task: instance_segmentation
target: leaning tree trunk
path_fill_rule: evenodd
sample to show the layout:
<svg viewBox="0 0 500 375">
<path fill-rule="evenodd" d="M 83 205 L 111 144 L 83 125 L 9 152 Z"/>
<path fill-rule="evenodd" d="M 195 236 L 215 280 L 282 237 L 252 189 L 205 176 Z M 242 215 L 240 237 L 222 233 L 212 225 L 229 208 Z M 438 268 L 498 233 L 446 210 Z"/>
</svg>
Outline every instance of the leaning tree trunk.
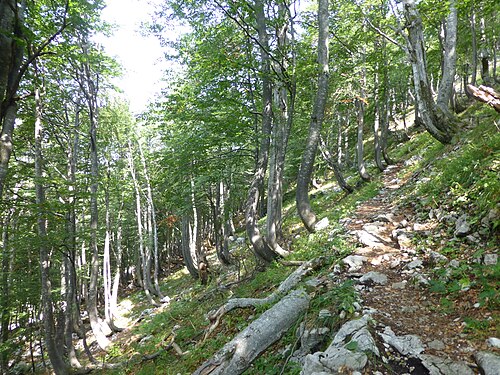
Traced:
<svg viewBox="0 0 500 375">
<path fill-rule="evenodd" d="M 260 48 L 262 81 L 262 99 L 263 103 L 262 114 L 262 118 L 261 137 L 256 168 L 250 187 L 246 204 L 245 219 L 246 229 L 248 237 L 255 255 L 261 262 L 267 263 L 276 258 L 278 254 L 271 248 L 260 232 L 258 226 L 258 214 L 257 212 L 265 177 L 269 156 L 270 138 L 272 123 L 272 90 L 270 76 L 270 66 L 269 47 L 267 31 L 266 18 L 264 10 L 264 5 L 262 0 L 255 0 L 255 14 L 258 31 Z"/>
<path fill-rule="evenodd" d="M 403 0 L 404 8 L 404 14 L 406 21 L 407 35 L 404 34 L 406 40 L 407 46 L 406 50 L 412 67 L 414 86 L 419 117 L 424 127 L 435 139 L 444 144 L 448 144 L 451 142 L 454 130 L 454 119 L 450 111 L 444 112 L 436 105 L 433 98 L 432 89 L 428 78 L 426 62 L 425 42 L 424 41 L 422 20 L 415 3 L 415 0 Z"/>
<path fill-rule="evenodd" d="M 335 177 L 341 189 L 348 193 L 351 193 L 355 190 L 347 182 L 344 177 L 340 167 L 338 163 L 332 155 L 323 139 L 320 137 L 320 150 L 323 157 L 329 166 L 333 169 Z"/>
<path fill-rule="evenodd" d="M 309 232 L 314 232 L 317 219 L 315 214 L 312 210 L 308 195 L 309 191 L 309 185 L 311 178 L 322 125 L 324 117 L 328 92 L 329 66 L 328 67 L 329 53 L 329 28 L 328 21 L 329 15 L 328 4 L 328 0 L 319 0 L 318 17 L 319 24 L 318 53 L 318 64 L 319 70 L 317 91 L 310 123 L 308 136 L 297 179 L 296 199 L 297 209 L 300 217 L 304 225 Z"/>
<path fill-rule="evenodd" d="M 58 375 L 67 373 L 67 367 L 63 359 L 61 347 L 57 347 L 55 337 L 56 336 L 50 276 L 51 261 L 49 257 L 47 227 L 47 218 L 45 192 L 44 186 L 42 184 L 43 175 L 42 144 L 43 137 L 42 116 L 42 106 L 39 88 L 35 88 L 36 117 L 35 122 L 35 185 L 37 209 L 37 221 L 39 241 L 40 269 L 41 279 L 41 291 L 43 315 L 44 336 L 46 349 L 54 371 Z"/>
<path fill-rule="evenodd" d="M 310 298 L 304 291 L 294 290 L 277 303 L 271 308 L 265 312 L 215 354 L 214 357 L 202 364 L 193 374 L 196 375 L 237 375 L 243 373 L 262 352 L 279 339 L 301 318 L 308 308 Z"/>
</svg>

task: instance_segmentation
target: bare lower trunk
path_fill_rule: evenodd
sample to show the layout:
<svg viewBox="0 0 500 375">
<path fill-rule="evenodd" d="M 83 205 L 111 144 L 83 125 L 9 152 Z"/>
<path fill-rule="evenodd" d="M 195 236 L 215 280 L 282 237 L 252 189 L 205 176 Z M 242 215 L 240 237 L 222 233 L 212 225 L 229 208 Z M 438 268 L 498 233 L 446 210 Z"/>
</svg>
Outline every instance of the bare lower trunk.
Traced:
<svg viewBox="0 0 500 375">
<path fill-rule="evenodd" d="M 50 278 L 51 261 L 49 257 L 47 229 L 47 214 L 44 207 L 46 205 L 45 192 L 42 183 L 43 176 L 42 163 L 42 141 L 43 137 L 42 118 L 42 107 L 40 95 L 40 90 L 36 87 L 35 92 L 36 111 L 35 130 L 35 178 L 36 201 L 38 208 L 37 216 L 38 234 L 40 241 L 39 246 L 41 285 L 41 289 L 43 316 L 45 345 L 54 371 L 57 375 L 67 373 L 67 367 L 63 359 L 61 347 L 56 346 L 55 335 L 56 337 L 52 295 L 52 288 Z"/>
<path fill-rule="evenodd" d="M 375 74 L 375 92 L 374 99 L 375 103 L 374 114 L 374 145 L 375 161 L 377 166 L 380 171 L 384 171 L 385 167 L 382 161 L 382 156 L 381 133 L 381 124 L 380 126 L 381 118 L 380 102 L 380 97 L 377 91 L 378 89 L 378 76 L 379 75 Z"/>
<path fill-rule="evenodd" d="M 182 218 L 181 227 L 182 236 L 181 247 L 184 263 L 190 274 L 193 278 L 198 278 L 198 266 L 196 256 L 196 237 L 194 236 L 194 232 L 191 226 L 190 219 L 188 215 L 184 215 Z"/>
<path fill-rule="evenodd" d="M 435 139 L 444 144 L 450 143 L 453 135 L 454 127 L 454 119 L 449 111 L 443 112 L 441 108 L 436 106 L 434 101 L 431 87 L 429 83 L 427 71 L 425 47 L 423 32 L 422 20 L 415 3 L 414 0 L 404 0 L 404 13 L 407 23 L 408 34 L 404 35 L 407 42 L 407 52 L 412 68 L 415 93 L 419 116 L 425 128 Z"/>
<path fill-rule="evenodd" d="M 319 30 L 318 47 L 318 66 L 319 70 L 318 79 L 318 86 L 313 109 L 309 126 L 309 131 L 305 149 L 302 158 L 297 180 L 296 199 L 297 209 L 300 217 L 304 225 L 309 232 L 314 232 L 314 227 L 317 221 L 316 216 L 311 207 L 309 199 L 309 183 L 310 183 L 322 125 L 324 117 L 328 93 L 329 65 L 328 67 L 329 53 L 329 28 L 328 21 L 329 15 L 328 4 L 328 0 L 320 0 L 318 11 Z"/>
<path fill-rule="evenodd" d="M 357 144 L 356 148 L 357 158 L 357 166 L 358 172 L 361 178 L 365 181 L 370 181 L 371 178 L 366 169 L 364 158 L 364 122 L 365 106 L 364 102 L 360 99 L 356 99 L 357 115 Z"/>
<path fill-rule="evenodd" d="M 136 219 L 138 239 L 138 262 L 137 266 L 142 272 L 142 287 L 150 304 L 157 305 L 152 296 L 151 293 L 152 286 L 148 264 L 148 256 L 146 252 L 149 252 L 144 243 L 143 222 L 143 216 L 144 216 L 141 198 L 141 193 L 133 158 L 131 141 L 129 139 L 128 144 L 128 158 L 130 174 L 132 179 L 135 193 L 136 213 Z"/>
<path fill-rule="evenodd" d="M 335 159 L 331 154 L 327 147 L 326 143 L 320 138 L 320 150 L 324 159 L 333 170 L 336 179 L 339 185 L 344 191 L 351 194 L 354 190 L 347 182 L 344 177 L 341 169 Z"/>
<path fill-rule="evenodd" d="M 250 187 L 246 204 L 245 219 L 246 229 L 248 237 L 255 255 L 261 262 L 266 263 L 271 262 L 277 255 L 262 236 L 258 227 L 258 207 L 264 185 L 264 181 L 269 157 L 270 139 L 272 120 L 272 92 L 270 76 L 270 65 L 269 48 L 266 19 L 264 8 L 264 4 L 262 0 L 255 0 L 255 14 L 259 37 L 261 61 L 262 81 L 263 92 L 262 95 L 263 106 L 262 111 L 262 124 L 260 134 L 260 144 L 255 172 Z"/>
</svg>

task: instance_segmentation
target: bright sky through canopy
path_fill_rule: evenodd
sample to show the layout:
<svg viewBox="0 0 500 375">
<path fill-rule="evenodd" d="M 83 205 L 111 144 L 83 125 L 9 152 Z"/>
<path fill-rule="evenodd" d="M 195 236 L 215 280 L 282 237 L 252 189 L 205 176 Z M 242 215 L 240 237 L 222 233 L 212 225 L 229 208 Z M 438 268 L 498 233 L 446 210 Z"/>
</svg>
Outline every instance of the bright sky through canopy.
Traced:
<svg viewBox="0 0 500 375">
<path fill-rule="evenodd" d="M 108 38 L 99 37 L 98 41 L 103 45 L 107 53 L 116 59 L 124 68 L 123 76 L 114 83 L 123 90 L 125 99 L 129 101 L 132 113 L 137 113 L 145 110 L 148 103 L 161 88 L 163 72 L 166 68 L 166 63 L 161 48 L 159 40 L 151 35 L 147 36 L 141 35 L 141 23 L 150 21 L 153 8 L 153 1 L 135 0 L 106 0 L 107 5 L 102 14 L 103 20 L 117 26 L 114 35 Z"/>
</svg>

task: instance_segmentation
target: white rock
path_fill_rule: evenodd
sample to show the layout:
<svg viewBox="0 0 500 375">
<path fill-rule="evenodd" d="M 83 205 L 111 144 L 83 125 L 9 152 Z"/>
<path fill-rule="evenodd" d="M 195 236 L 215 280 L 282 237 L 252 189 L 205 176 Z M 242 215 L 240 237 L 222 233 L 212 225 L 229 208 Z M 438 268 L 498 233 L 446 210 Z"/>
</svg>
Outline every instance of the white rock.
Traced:
<svg viewBox="0 0 500 375">
<path fill-rule="evenodd" d="M 483 260 L 483 264 L 486 265 L 496 265 L 498 261 L 498 256 L 499 255 L 491 253 L 493 254 L 484 254 Z"/>
<path fill-rule="evenodd" d="M 358 281 L 362 284 L 374 283 L 375 284 L 384 285 L 386 284 L 388 279 L 386 274 L 385 276 L 385 274 L 374 271 L 370 271 L 364 275 Z"/>
<path fill-rule="evenodd" d="M 492 337 L 487 340 L 487 342 L 488 346 L 496 348 L 500 348 L 500 339 L 493 337 Z"/>
<path fill-rule="evenodd" d="M 326 217 L 322 219 L 315 224 L 314 228 L 316 231 L 320 231 L 327 228 L 329 225 L 329 219 Z"/>
</svg>

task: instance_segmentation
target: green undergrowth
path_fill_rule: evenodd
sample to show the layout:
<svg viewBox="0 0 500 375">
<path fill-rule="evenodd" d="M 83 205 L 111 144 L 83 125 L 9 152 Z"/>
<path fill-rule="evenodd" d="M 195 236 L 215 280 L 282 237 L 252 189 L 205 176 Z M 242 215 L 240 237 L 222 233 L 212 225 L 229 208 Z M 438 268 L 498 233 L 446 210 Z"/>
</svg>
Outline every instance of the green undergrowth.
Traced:
<svg viewBox="0 0 500 375">
<path fill-rule="evenodd" d="M 444 146 L 436 142 L 425 132 L 414 134 L 410 140 L 395 151 L 398 157 L 413 161 L 401 173 L 401 178 L 408 179 L 399 202 L 414 214 L 415 221 L 435 223 L 431 233 L 416 234 L 412 240 L 417 250 L 434 250 L 455 261 L 455 266 L 450 267 L 447 262 L 436 264 L 431 275 L 429 290 L 439 297 L 441 303 L 436 308 L 444 314 L 466 314 L 464 332 L 468 337 L 485 339 L 490 335 L 498 335 L 500 288 L 500 265 L 486 265 L 481 262 L 485 254 L 497 254 L 500 247 L 500 206 L 500 132 L 498 127 L 500 116 L 490 109 L 479 105 L 474 105 L 460 118 L 466 125 L 451 145 Z M 455 236 L 455 219 L 463 215 L 471 228 L 468 236 Z"/>
<path fill-rule="evenodd" d="M 244 270 L 239 270 L 242 281 L 228 288 L 218 288 L 219 275 L 212 274 L 209 285 L 203 287 L 182 270 L 164 280 L 162 291 L 172 298 L 170 305 L 134 328 L 128 340 L 115 344 L 108 359 L 153 353 L 159 350 L 175 335 L 175 342 L 185 354 L 179 356 L 171 347 L 154 360 L 131 364 L 128 368 L 104 373 L 151 374 L 189 374 L 256 318 L 270 306 L 262 306 L 256 309 L 241 309 L 227 313 L 216 328 L 205 341 L 204 335 L 210 324 L 206 316 L 230 298 L 239 297 L 266 297 L 296 268 L 273 262 L 264 272 L 254 271 L 255 264 L 248 260 Z M 494 209 L 500 195 L 500 159 L 500 135 L 493 122 L 498 122 L 498 115 L 478 107 L 464 116 L 476 116 L 480 119 L 473 128 L 462 131 L 453 145 L 442 146 L 425 132 L 415 132 L 409 141 L 401 145 L 394 145 L 390 152 L 391 157 L 401 162 L 410 160 L 400 172 L 399 178 L 407 181 L 402 194 L 394 203 L 408 206 L 417 218 L 428 218 L 430 209 L 467 213 L 471 225 L 477 226 L 488 210 Z M 295 212 L 292 195 L 285 204 L 283 229 L 287 246 L 291 253 L 289 260 L 305 261 L 319 257 L 326 257 L 324 265 L 300 284 L 311 296 L 310 308 L 301 321 L 297 322 L 278 343 L 272 346 L 256 360 L 246 374 L 298 374 L 301 370 L 287 359 L 299 343 L 295 332 L 303 321 L 308 327 L 328 327 L 333 331 L 354 312 L 358 296 L 351 282 L 338 282 L 332 275 L 334 265 L 354 250 L 339 221 L 352 216 L 359 204 L 377 195 L 382 185 L 380 174 L 372 170 L 373 180 L 347 195 L 329 184 L 311 194 L 311 203 L 319 219 L 328 218 L 330 224 L 325 230 L 312 234 L 307 233 Z M 465 289 L 470 291 L 483 309 L 498 311 L 499 266 L 485 266 L 471 261 L 473 257 L 498 248 L 498 220 L 482 235 L 480 248 L 467 245 L 464 239 L 453 238 L 452 229 L 440 223 L 436 231 L 440 236 L 414 237 L 419 244 L 442 252 L 451 259 L 467 259 L 457 269 L 447 272 L 438 267 L 431 282 L 431 291 L 441 296 L 442 310 L 452 311 L 461 308 Z M 498 320 L 498 315 L 493 314 L 489 321 L 477 315 L 467 317 L 464 333 L 482 337 Z M 144 299 L 130 297 L 138 305 L 133 312 L 136 317 L 145 306 Z M 239 259 L 251 258 L 249 248 L 245 247 L 237 251 Z M 321 281 L 320 286 L 312 288 L 305 282 L 312 277 Z M 141 345 L 135 337 L 150 338 Z M 319 314 L 327 309 L 331 314 Z"/>
</svg>

